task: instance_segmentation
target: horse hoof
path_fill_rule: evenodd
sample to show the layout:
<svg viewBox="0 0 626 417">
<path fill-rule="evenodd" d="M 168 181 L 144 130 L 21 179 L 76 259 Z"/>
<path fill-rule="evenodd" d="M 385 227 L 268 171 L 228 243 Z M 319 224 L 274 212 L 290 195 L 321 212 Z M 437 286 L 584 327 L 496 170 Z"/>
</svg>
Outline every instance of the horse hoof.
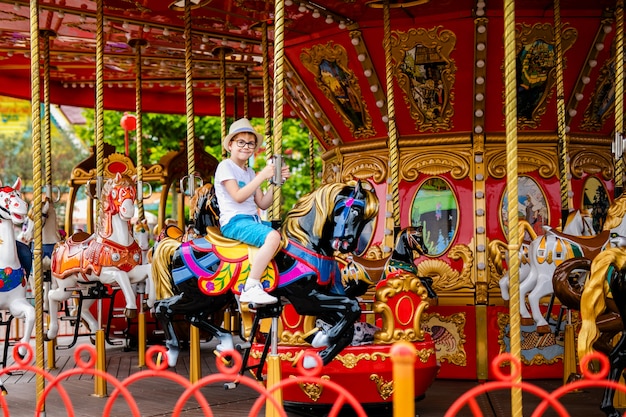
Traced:
<svg viewBox="0 0 626 417">
<path fill-rule="evenodd" d="M 124 314 L 126 318 L 132 319 L 137 317 L 137 309 L 131 309 L 127 308 L 124 310 Z"/>
<path fill-rule="evenodd" d="M 302 363 L 302 367 L 305 369 L 311 369 L 316 368 L 318 364 L 315 358 L 311 356 L 308 355 L 303 358 Z"/>
<path fill-rule="evenodd" d="M 322 331 L 318 331 L 311 342 L 311 346 L 315 348 L 325 347 L 329 345 L 329 339 L 327 335 Z"/>
<path fill-rule="evenodd" d="M 520 322 L 521 325 L 524 326 L 533 326 L 535 323 L 533 319 L 531 318 L 529 318 L 521 317 Z"/>
<path fill-rule="evenodd" d="M 1 387 L 0 385 L 0 395 L 5 396 L 9 393 L 8 392 L 6 388 L 2 385 Z"/>
<path fill-rule="evenodd" d="M 552 330 L 549 325 L 545 324 L 544 324 L 540 326 L 537 326 L 537 333 L 542 334 L 547 334 L 552 332 Z"/>
</svg>

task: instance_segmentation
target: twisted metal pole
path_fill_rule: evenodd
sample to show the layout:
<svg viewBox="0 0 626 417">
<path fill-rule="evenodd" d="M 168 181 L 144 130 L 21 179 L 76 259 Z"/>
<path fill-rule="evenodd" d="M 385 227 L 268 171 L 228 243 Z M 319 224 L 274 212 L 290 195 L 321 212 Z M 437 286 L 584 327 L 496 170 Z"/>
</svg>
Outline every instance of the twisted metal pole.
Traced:
<svg viewBox="0 0 626 417">
<path fill-rule="evenodd" d="M 132 46 L 135 48 L 135 61 L 136 75 L 135 90 L 136 134 L 136 169 L 138 193 L 137 205 L 138 209 L 138 217 L 139 221 L 145 220 L 145 210 L 143 200 L 143 157 L 142 134 L 142 63 L 141 50 L 144 45 L 146 45 L 146 41 L 142 39 L 136 39 Z"/>
<path fill-rule="evenodd" d="M 509 313 L 510 323 L 510 350 L 513 357 L 520 359 L 521 353 L 520 321 L 519 310 L 520 305 L 519 288 L 519 260 L 518 256 L 520 244 L 520 237 L 518 231 L 518 177 L 517 154 L 517 127 L 516 62 L 515 11 L 515 0 L 504 0 L 504 38 L 505 58 L 504 63 L 506 140 L 508 219 L 508 248 L 510 291 Z M 512 417 L 522 417 L 522 390 L 514 387 L 511 390 L 511 403 Z M 517 377 L 514 382 L 521 382 L 521 369 Z"/>
<path fill-rule="evenodd" d="M 275 5 L 274 60 L 274 105 L 273 118 L 274 122 L 273 131 L 273 155 L 282 155 L 282 137 L 283 123 L 284 101 L 284 61 L 285 53 L 284 48 L 285 16 L 285 8 L 283 0 L 276 0 Z M 276 184 L 273 189 L 272 220 L 276 221 L 280 220 L 282 192 L 280 184 Z"/>
<path fill-rule="evenodd" d="M 263 69 L 263 79 L 264 121 L 264 136 L 266 147 L 266 159 L 271 160 L 273 153 L 273 140 L 271 134 L 271 113 L 272 115 L 271 102 L 270 73 L 270 62 L 268 32 L 268 26 L 267 22 L 262 22 L 262 47 L 263 61 L 262 65 Z M 274 219 L 273 210 L 273 204 L 267 211 L 268 219 Z"/>
<path fill-rule="evenodd" d="M 559 155 L 560 175 L 559 174 L 561 201 L 561 226 L 564 227 L 570 210 L 573 206 L 569 168 L 568 138 L 566 130 L 565 100 L 564 95 L 563 70 L 562 26 L 560 12 L 560 0 L 554 0 L 554 33 L 556 64 L 557 118 L 557 131 Z"/>
<path fill-rule="evenodd" d="M 624 125 L 624 62 L 624 0 L 617 0 L 616 10 L 615 59 L 614 63 L 615 67 L 615 140 L 614 150 L 615 170 L 615 197 L 619 197 L 623 191 L 624 171 L 623 147 Z"/>
<path fill-rule="evenodd" d="M 35 227 L 33 259 L 33 268 L 35 287 L 35 302 L 38 307 L 35 323 L 36 335 L 36 364 L 39 369 L 44 369 L 43 311 L 43 277 L 42 254 L 42 227 L 41 204 L 42 200 L 41 145 L 40 75 L 39 60 L 40 53 L 39 38 L 39 8 L 37 0 L 30 0 L 30 51 L 31 63 L 30 68 L 31 74 L 31 108 L 32 130 L 33 162 L 33 206 Z M 36 378 L 36 391 L 37 401 L 39 401 L 45 389 L 45 380 L 43 375 L 38 374 Z M 45 413 L 45 403 L 43 403 L 41 411 Z"/>
<path fill-rule="evenodd" d="M 387 100 L 388 130 L 389 140 L 388 138 L 389 158 L 390 192 L 392 199 L 392 204 L 394 228 L 394 235 L 399 231 L 400 225 L 399 177 L 399 168 L 400 156 L 397 127 L 395 121 L 395 105 L 391 45 L 391 36 L 390 9 L 389 0 L 385 0 L 383 11 L 384 13 L 384 22 L 383 20 L 384 32 L 383 47 L 385 54 L 386 82 Z"/>
<path fill-rule="evenodd" d="M 224 48 L 219 48 L 220 70 L 220 105 L 221 127 L 221 136 L 222 138 L 226 137 L 227 133 L 226 112 L 226 73 L 225 56 L 226 52 Z M 227 154 L 227 149 L 222 145 L 222 158 L 226 160 Z"/>
</svg>

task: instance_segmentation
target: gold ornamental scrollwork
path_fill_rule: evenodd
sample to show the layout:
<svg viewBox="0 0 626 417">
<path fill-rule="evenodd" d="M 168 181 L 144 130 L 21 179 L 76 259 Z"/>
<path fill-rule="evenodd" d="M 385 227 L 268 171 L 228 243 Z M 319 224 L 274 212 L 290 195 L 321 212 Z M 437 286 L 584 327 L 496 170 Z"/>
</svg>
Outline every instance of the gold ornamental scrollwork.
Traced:
<svg viewBox="0 0 626 417">
<path fill-rule="evenodd" d="M 530 172 L 537 171 L 542 178 L 550 178 L 558 175 L 558 165 L 555 158 L 555 153 L 546 149 L 546 152 L 540 152 L 537 148 L 533 149 L 518 148 L 518 174 L 524 174 Z M 497 150 L 493 151 L 489 151 L 485 153 L 485 159 L 487 163 L 487 170 L 490 177 L 500 179 L 505 177 L 507 173 L 506 154 L 505 150 Z"/>
<path fill-rule="evenodd" d="M 370 380 L 376 384 L 377 390 L 380 396 L 383 400 L 387 400 L 394 392 L 394 385 L 393 380 L 386 381 L 380 376 L 376 374 L 370 375 Z"/>
<path fill-rule="evenodd" d="M 317 402 L 321 396 L 323 392 L 323 388 L 324 388 L 322 384 L 314 383 L 298 383 L 298 385 L 302 391 L 308 398 L 314 402 Z M 330 377 L 328 375 L 324 375 L 319 378 L 326 381 L 330 381 Z M 297 377 L 291 374 L 290 377 L 291 379 L 295 379 Z"/>
<path fill-rule="evenodd" d="M 516 29 L 517 82 L 517 104 L 518 124 L 519 128 L 537 128 L 546 111 L 547 103 L 555 84 L 557 58 L 555 48 L 554 31 L 552 25 L 548 23 L 537 23 L 532 26 L 525 24 L 517 24 Z M 562 50 L 563 54 L 572 47 L 577 38 L 577 31 L 572 27 L 563 29 L 561 36 Z"/>
<path fill-rule="evenodd" d="M 388 174 L 388 152 L 365 152 L 363 153 L 346 155 L 343 162 L 342 181 L 347 181 L 355 179 L 367 179 L 372 178 L 377 183 L 381 183 L 386 181 Z"/>
<path fill-rule="evenodd" d="M 450 56 L 456 45 L 456 36 L 451 30 L 442 30 L 441 25 L 430 29 L 418 28 L 411 29 L 407 32 L 393 31 L 391 40 L 392 56 L 395 62 L 394 71 L 399 87 L 404 91 L 404 100 L 409 107 L 411 116 L 416 121 L 416 129 L 421 132 L 449 130 L 453 127 L 452 122 L 454 98 L 453 88 L 455 80 L 456 67 L 454 60 Z"/>
<path fill-rule="evenodd" d="M 435 150 L 426 152 L 410 151 L 403 152 L 402 157 L 402 162 L 400 168 L 400 178 L 410 182 L 418 179 L 420 173 L 431 175 L 439 175 L 449 172 L 452 178 L 459 180 L 467 177 L 470 172 L 471 151 L 467 150 L 455 150 L 453 151 Z"/>
<path fill-rule="evenodd" d="M 614 102 L 615 59 L 609 59 L 602 67 L 598 76 L 595 87 L 584 113 L 580 128 L 586 131 L 600 131 L 608 117 L 613 114 Z"/>
<path fill-rule="evenodd" d="M 614 178 L 614 170 L 613 159 L 609 154 L 603 155 L 596 152 L 583 150 L 583 151 L 574 154 L 570 163 L 572 175 L 576 178 L 581 178 L 586 173 L 591 175 L 600 173 L 605 180 L 610 180 Z"/>
<path fill-rule="evenodd" d="M 375 133 L 370 115 L 362 95 L 358 80 L 353 71 L 349 69 L 347 52 L 344 47 L 331 41 L 325 45 L 319 44 L 310 48 L 305 48 L 300 55 L 301 62 L 315 77 L 316 84 L 332 104 L 344 123 L 348 127 L 355 138 L 365 138 L 372 137 Z"/>
<path fill-rule="evenodd" d="M 459 272 L 443 261 L 436 259 L 427 259 L 421 262 L 417 265 L 418 275 L 422 277 L 429 277 L 433 278 L 433 282 L 432 287 L 435 292 L 446 291 L 451 291 L 466 288 L 474 289 L 475 285 L 473 281 L 471 272 L 474 261 L 474 256 L 472 250 L 466 245 L 463 244 L 452 247 L 448 253 L 448 257 L 453 260 L 461 259 L 463 262 L 463 269 Z"/>
<path fill-rule="evenodd" d="M 467 355 L 464 349 L 466 338 L 464 331 L 466 323 L 466 313 L 463 312 L 459 313 L 455 313 L 449 316 L 443 316 L 438 313 L 424 313 L 423 320 L 425 330 L 431 334 L 437 350 L 437 358 L 440 362 L 447 361 L 452 364 L 459 366 L 467 366 Z"/>
</svg>

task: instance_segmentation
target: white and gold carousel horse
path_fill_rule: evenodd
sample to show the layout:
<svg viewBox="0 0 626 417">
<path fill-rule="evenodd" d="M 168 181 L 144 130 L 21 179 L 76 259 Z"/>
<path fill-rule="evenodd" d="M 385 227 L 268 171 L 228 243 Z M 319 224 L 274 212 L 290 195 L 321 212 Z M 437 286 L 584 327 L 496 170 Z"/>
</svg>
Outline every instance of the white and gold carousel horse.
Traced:
<svg viewBox="0 0 626 417">
<path fill-rule="evenodd" d="M 24 320 L 23 336 L 19 342 L 28 343 L 31 337 L 35 321 L 35 309 L 26 297 L 27 274 L 30 273 L 30 267 L 32 263 L 30 252 L 24 244 L 19 244 L 16 240 L 15 230 L 14 226 L 20 225 L 25 221 L 28 210 L 28 205 L 22 198 L 20 192 L 22 181 L 18 178 L 13 187 L 0 185 L 0 310 L 8 310 L 13 317 Z M 17 252 L 25 247 L 28 252 L 27 257 Z M 26 355 L 26 348 L 19 348 L 19 355 Z M 21 259 L 28 263 L 26 268 Z"/>
<path fill-rule="evenodd" d="M 52 275 L 57 287 L 49 291 L 49 311 L 52 319 L 47 332 L 47 339 L 55 339 L 58 333 L 58 323 L 57 318 L 59 303 L 68 299 L 76 285 L 87 284 L 98 281 L 104 284 L 118 285 L 124 295 L 126 304 L 125 317 L 132 318 L 137 315 L 136 295 L 131 285 L 144 281 L 151 276 L 150 264 L 143 264 L 142 250 L 133 236 L 131 221 L 135 210 L 134 202 L 136 194 L 136 183 L 127 176 L 118 174 L 113 178 L 107 180 L 103 186 L 95 234 L 90 235 L 82 232 L 76 233 L 55 247 L 52 259 Z M 91 330 L 97 328 L 97 322 L 89 312 L 88 306 L 83 305 L 83 318 L 88 324 Z"/>
</svg>

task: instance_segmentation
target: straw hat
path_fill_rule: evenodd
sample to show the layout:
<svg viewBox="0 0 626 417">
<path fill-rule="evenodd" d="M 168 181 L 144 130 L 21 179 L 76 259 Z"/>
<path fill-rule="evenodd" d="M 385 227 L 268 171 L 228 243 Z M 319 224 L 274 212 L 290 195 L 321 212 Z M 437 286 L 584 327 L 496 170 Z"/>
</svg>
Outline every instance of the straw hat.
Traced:
<svg viewBox="0 0 626 417">
<path fill-rule="evenodd" d="M 234 136 L 240 133 L 248 132 L 254 134 L 256 138 L 256 143 L 255 152 L 259 148 L 263 140 L 263 136 L 256 131 L 252 126 L 250 122 L 247 118 L 241 118 L 232 123 L 230 127 L 229 132 L 227 136 L 223 138 L 223 148 L 227 149 L 230 142 Z"/>
</svg>

